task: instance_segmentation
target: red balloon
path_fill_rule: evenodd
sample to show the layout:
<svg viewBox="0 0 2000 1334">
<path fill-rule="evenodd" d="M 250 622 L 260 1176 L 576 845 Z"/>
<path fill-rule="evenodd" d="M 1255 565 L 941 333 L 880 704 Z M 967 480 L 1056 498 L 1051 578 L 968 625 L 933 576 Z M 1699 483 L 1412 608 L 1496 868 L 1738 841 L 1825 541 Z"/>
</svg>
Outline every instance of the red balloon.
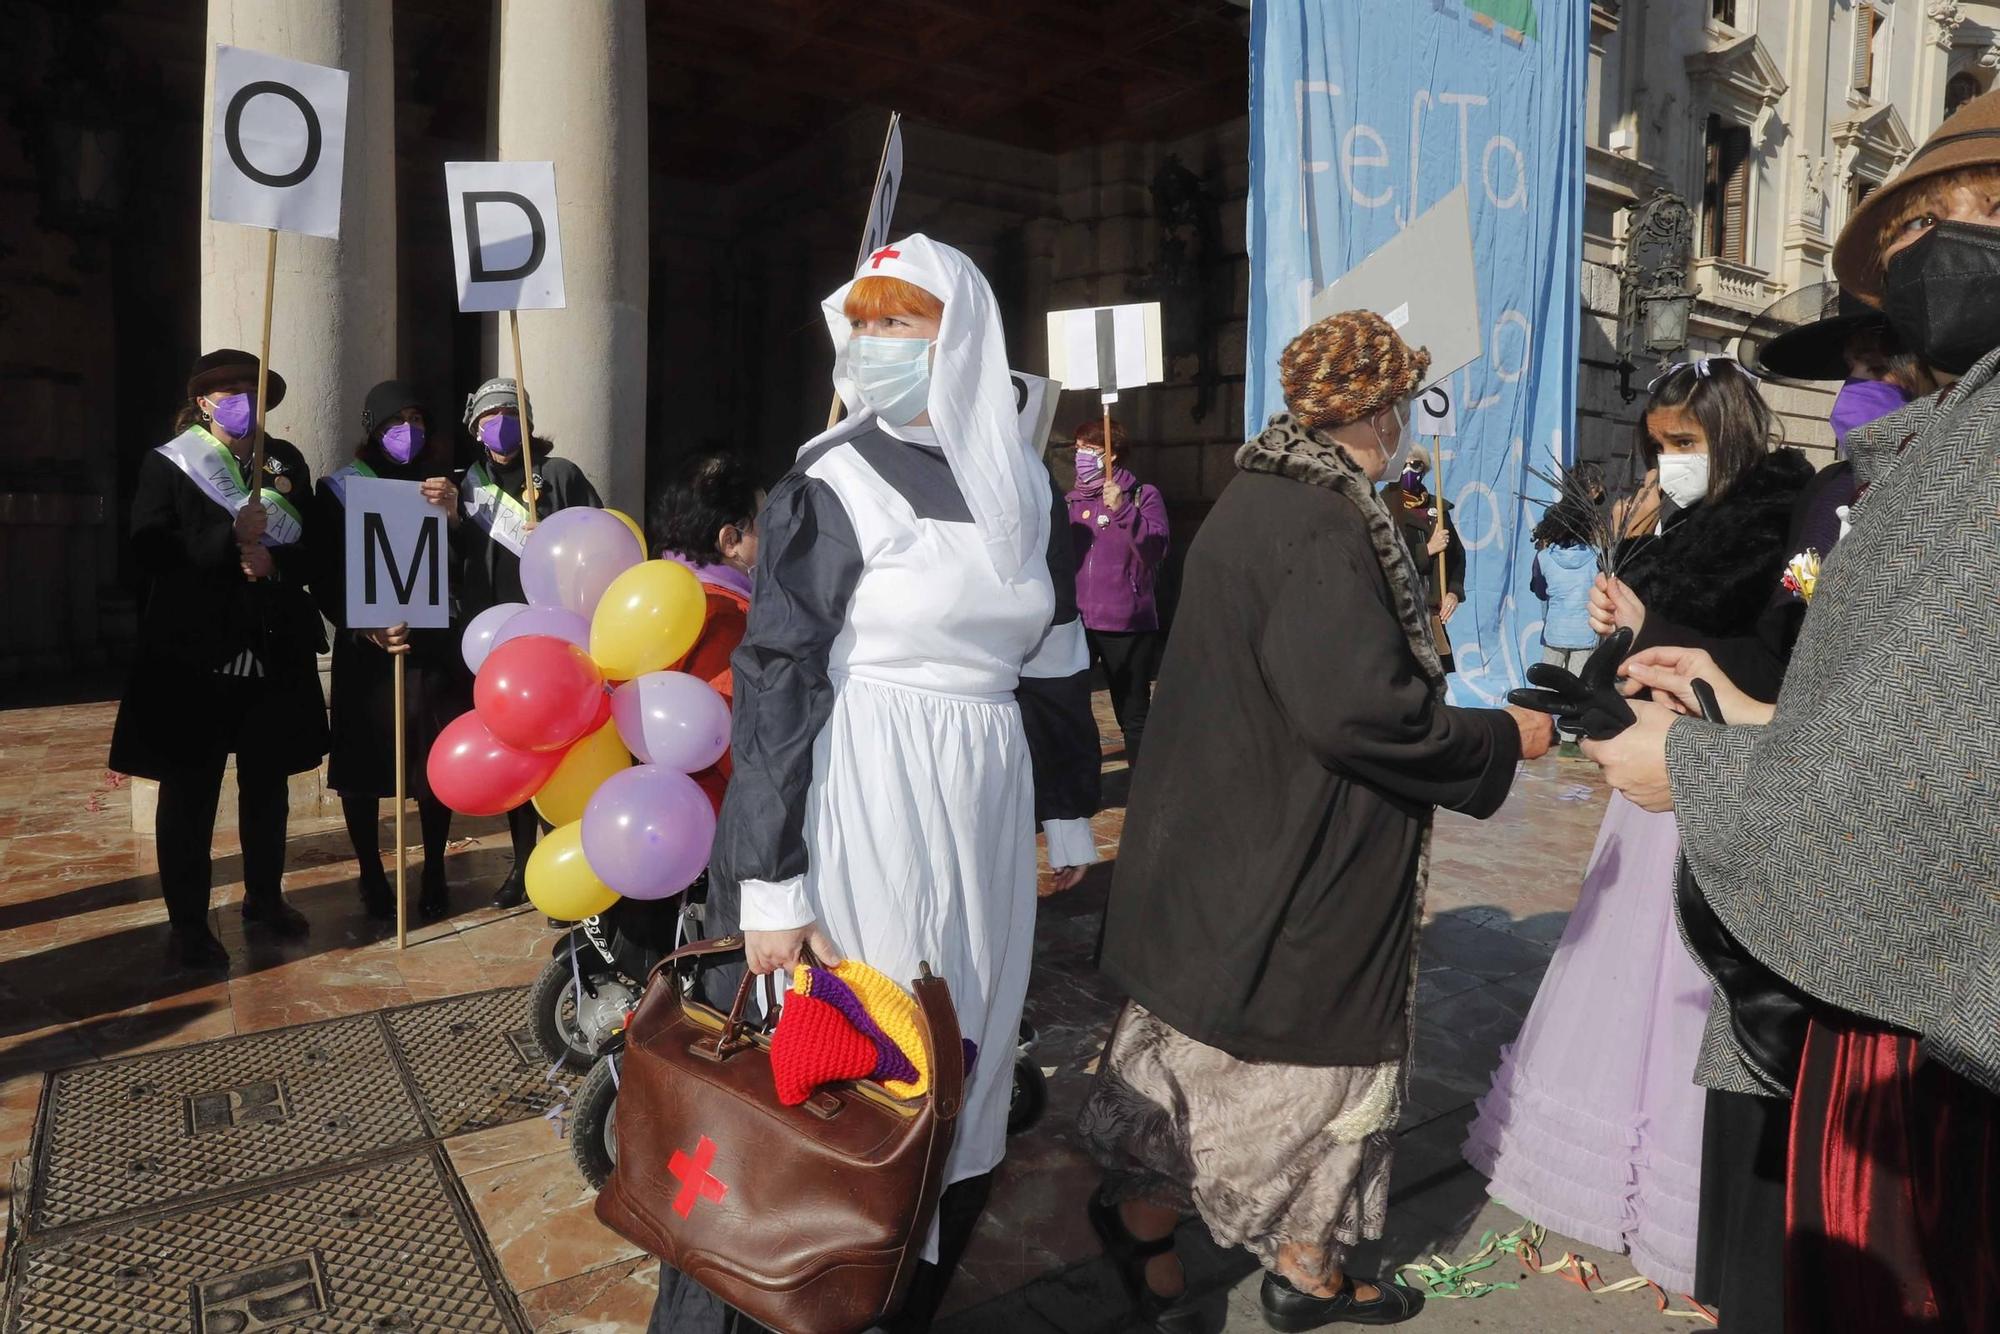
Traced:
<svg viewBox="0 0 2000 1334">
<path fill-rule="evenodd" d="M 476 712 L 466 712 L 445 727 L 434 742 L 427 759 L 427 775 L 431 792 L 452 810 L 471 816 L 500 815 L 528 802 L 561 763 L 562 752 L 532 753 L 508 746 L 496 739 Z"/>
<path fill-rule="evenodd" d="M 475 679 L 474 708 L 498 742 L 516 749 L 535 752 L 559 751 L 603 725 L 609 715 L 610 704 L 602 674 L 587 652 L 573 644 L 551 636 L 528 635 L 497 645 L 482 665 Z"/>
</svg>

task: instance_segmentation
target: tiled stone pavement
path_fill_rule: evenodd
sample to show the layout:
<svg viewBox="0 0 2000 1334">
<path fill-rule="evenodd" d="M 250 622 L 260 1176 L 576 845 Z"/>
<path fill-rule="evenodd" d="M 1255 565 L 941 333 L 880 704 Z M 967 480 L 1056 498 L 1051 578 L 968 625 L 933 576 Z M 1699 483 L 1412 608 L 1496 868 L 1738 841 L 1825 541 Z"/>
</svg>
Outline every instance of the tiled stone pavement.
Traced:
<svg viewBox="0 0 2000 1334">
<path fill-rule="evenodd" d="M 287 894 L 314 922 L 310 940 L 291 946 L 246 943 L 234 908 L 241 892 L 233 831 L 219 831 L 215 921 L 236 959 L 227 977 L 198 985 L 160 963 L 165 931 L 150 838 L 131 833 L 129 797 L 102 769 L 113 708 L 108 704 L 0 713 L 0 1162 L 26 1155 L 43 1070 L 82 1061 L 530 981 L 546 957 L 548 930 L 536 913 L 499 914 L 484 906 L 507 861 L 499 821 L 466 821 L 470 842 L 452 855 L 455 917 L 414 931 L 405 953 L 361 921 L 347 839 L 335 820 L 294 821 Z M 1572 903 L 1604 801 L 1589 765 L 1551 758 L 1525 767 L 1509 805 L 1483 825 L 1449 816 L 1440 820 L 1420 979 L 1419 1050 L 1382 1259 L 1458 1250 L 1487 1226 L 1513 1227 L 1455 1155 L 1472 1099 L 1482 1092 L 1499 1046 L 1513 1036 Z M 1035 1057 L 1050 1074 L 1052 1105 L 1040 1127 L 1016 1140 L 951 1302 L 950 1329 L 1035 1334 L 1115 1328 L 1120 1303 L 1080 1212 L 1093 1178 L 1070 1128 L 1116 1002 L 1089 964 L 1110 870 L 1103 867 L 1072 893 L 1044 900 L 1029 1012 L 1042 1037 Z M 588 1194 L 547 1122 L 537 1120 L 460 1136 L 446 1146 L 506 1273 L 539 1331 L 640 1331 L 653 1296 L 654 1266 L 593 1221 Z M 1520 1292 L 1431 1307 L 1423 1328 L 1626 1330 L 1689 1328 L 1653 1315 L 1645 1298 L 1592 1299 L 1553 1278 L 1532 1278 Z M 1190 1237 L 1191 1266 L 1233 1328 L 1260 1328 L 1247 1262 Z M 1095 822 L 1102 849 L 1115 858 L 1126 776 L 1114 753 L 1106 771 L 1108 810 Z M 1620 1261 L 1595 1256 L 1614 1279 L 1630 1272 Z"/>
</svg>

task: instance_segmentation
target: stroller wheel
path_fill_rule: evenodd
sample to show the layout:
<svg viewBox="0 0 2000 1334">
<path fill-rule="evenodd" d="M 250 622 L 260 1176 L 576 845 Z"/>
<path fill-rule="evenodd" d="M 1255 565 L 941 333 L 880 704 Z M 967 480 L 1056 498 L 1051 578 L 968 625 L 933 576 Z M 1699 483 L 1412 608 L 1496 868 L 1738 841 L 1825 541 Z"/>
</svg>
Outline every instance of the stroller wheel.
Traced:
<svg viewBox="0 0 2000 1334">
<path fill-rule="evenodd" d="M 1048 1099 L 1047 1081 L 1040 1068 L 1031 1061 L 1023 1059 L 1016 1061 L 1006 1133 L 1011 1136 L 1025 1132 L 1039 1121 L 1046 1110 Z"/>
<path fill-rule="evenodd" d="M 593 973 L 589 980 L 596 994 L 583 994 L 581 1007 L 569 959 L 567 955 L 550 960 L 531 987 L 528 997 L 531 1029 L 545 1058 L 573 1073 L 587 1072 L 602 1054 L 605 1042 L 622 1026 L 625 1016 L 637 1003 L 636 991 L 619 979 Z"/>
<path fill-rule="evenodd" d="M 613 1055 L 597 1062 L 576 1090 L 571 1111 L 570 1144 L 573 1159 L 580 1173 L 593 1189 L 601 1189 L 616 1165 L 615 1113 L 618 1090 L 612 1069 Z"/>
</svg>

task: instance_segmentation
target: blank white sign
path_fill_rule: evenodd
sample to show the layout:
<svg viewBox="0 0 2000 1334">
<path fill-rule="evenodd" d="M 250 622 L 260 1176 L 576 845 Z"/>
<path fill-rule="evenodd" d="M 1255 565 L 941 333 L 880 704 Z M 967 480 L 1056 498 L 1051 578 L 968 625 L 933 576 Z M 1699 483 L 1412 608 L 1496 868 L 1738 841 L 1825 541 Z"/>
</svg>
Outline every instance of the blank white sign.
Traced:
<svg viewBox="0 0 2000 1334">
<path fill-rule="evenodd" d="M 1437 383 L 1482 355 L 1482 340 L 1466 190 L 1461 185 L 1311 300 L 1309 309 L 1312 322 L 1348 310 L 1371 310 L 1385 317 L 1409 346 L 1427 348 L 1432 356 L 1426 385 Z"/>
<path fill-rule="evenodd" d="M 448 212 L 461 313 L 562 308 L 566 303 L 553 162 L 449 162 L 445 164 Z"/>
<path fill-rule="evenodd" d="M 355 476 L 348 479 L 344 495 L 346 606 L 349 629 L 382 629 L 405 623 L 413 628 L 443 628 L 449 625 L 449 583 L 446 561 L 446 512 L 423 498 L 421 483 Z"/>
<path fill-rule="evenodd" d="M 212 110 L 209 215 L 210 219 L 333 238 L 339 235 L 348 83 L 347 72 L 228 46 L 217 46 Z"/>
</svg>

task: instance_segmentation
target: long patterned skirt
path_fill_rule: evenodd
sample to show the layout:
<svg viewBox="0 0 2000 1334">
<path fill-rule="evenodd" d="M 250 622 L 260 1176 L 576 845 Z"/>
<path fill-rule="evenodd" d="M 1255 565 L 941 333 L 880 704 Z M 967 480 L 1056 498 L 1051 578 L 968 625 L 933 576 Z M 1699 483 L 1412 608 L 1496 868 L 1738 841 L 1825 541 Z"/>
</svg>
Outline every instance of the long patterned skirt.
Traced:
<svg viewBox="0 0 2000 1334">
<path fill-rule="evenodd" d="M 1139 1198 L 1199 1215 L 1219 1245 L 1250 1249 L 1268 1270 L 1277 1268 L 1280 1247 L 1299 1247 L 1302 1261 L 1324 1272 L 1340 1267 L 1352 1245 L 1382 1235 L 1404 1072 L 1403 1062 L 1371 1067 L 1316 1067 L 1242 1061 L 1183 1035 L 1137 1004 L 1128 1004 L 1111 1036 L 1093 1089 L 1078 1119 L 1083 1142 L 1107 1174 L 1107 1199 L 1114 1204 Z"/>
</svg>

